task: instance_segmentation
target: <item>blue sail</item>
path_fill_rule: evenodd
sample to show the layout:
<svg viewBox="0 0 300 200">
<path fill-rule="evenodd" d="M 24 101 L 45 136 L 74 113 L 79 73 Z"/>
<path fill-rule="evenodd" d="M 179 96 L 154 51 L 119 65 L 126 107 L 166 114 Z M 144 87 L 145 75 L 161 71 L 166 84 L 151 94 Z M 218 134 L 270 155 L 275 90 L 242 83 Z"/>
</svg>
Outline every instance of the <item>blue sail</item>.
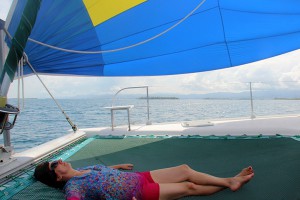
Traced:
<svg viewBox="0 0 300 200">
<path fill-rule="evenodd" d="M 28 56 L 30 62 L 38 73 L 45 74 L 79 75 L 92 76 L 149 76 L 192 73 L 227 68 L 261 60 L 295 50 L 300 48 L 300 1 L 290 0 L 246 0 L 242 1 L 228 0 L 124 0 L 120 4 L 114 1 L 76 0 L 69 2 L 62 0 L 42 0 L 39 9 L 36 20 L 24 50 Z M 8 31 L 13 35 L 19 22 L 18 12 L 13 12 Z M 30 39 L 55 47 L 69 50 L 82 51 L 81 53 L 67 52 L 60 49 L 54 49 L 34 42 Z M 29 68 L 25 68 L 25 74 L 33 73 Z M 24 1 L 18 1 L 17 4 L 24 5 Z M 117 50 L 112 52 L 104 51 Z"/>
</svg>

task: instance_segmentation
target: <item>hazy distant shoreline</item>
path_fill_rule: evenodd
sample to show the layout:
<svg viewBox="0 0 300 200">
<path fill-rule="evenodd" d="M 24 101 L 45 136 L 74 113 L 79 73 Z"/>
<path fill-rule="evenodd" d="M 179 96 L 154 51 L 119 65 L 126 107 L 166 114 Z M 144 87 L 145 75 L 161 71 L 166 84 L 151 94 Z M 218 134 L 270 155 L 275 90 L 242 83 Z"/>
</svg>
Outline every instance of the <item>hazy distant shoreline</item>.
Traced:
<svg viewBox="0 0 300 200">
<path fill-rule="evenodd" d="M 241 98 L 235 97 L 237 98 L 231 97 L 207 97 L 180 97 L 182 98 L 176 97 L 162 97 L 156 96 L 158 97 L 149 97 L 149 99 L 154 100 L 170 100 L 189 99 L 210 100 L 248 100 L 251 98 Z M 100 96 L 94 97 L 96 96 L 91 97 L 85 96 L 86 97 L 79 96 L 75 96 L 73 97 L 58 97 L 55 99 L 112 99 L 111 97 L 103 96 L 104 97 Z M 300 100 L 300 98 L 276 98 L 278 97 L 272 98 L 265 98 L 259 97 L 261 98 L 253 98 L 253 100 Z M 131 96 L 133 97 L 127 96 L 123 96 L 123 97 L 119 99 L 148 99 L 145 97 L 141 97 Z M 25 100 L 36 100 L 47 99 L 51 99 L 50 97 L 48 98 L 25 98 Z M 17 100 L 17 98 L 8 98 L 8 100 Z"/>
<path fill-rule="evenodd" d="M 160 96 L 162 97 L 156 96 L 151 96 L 153 97 L 148 97 L 150 99 L 156 99 L 160 100 L 158 99 L 166 100 L 164 99 L 170 100 L 174 99 L 175 100 L 180 98 L 176 97 L 166 97 Z M 138 99 L 147 99 L 147 97 L 139 97 Z"/>
</svg>

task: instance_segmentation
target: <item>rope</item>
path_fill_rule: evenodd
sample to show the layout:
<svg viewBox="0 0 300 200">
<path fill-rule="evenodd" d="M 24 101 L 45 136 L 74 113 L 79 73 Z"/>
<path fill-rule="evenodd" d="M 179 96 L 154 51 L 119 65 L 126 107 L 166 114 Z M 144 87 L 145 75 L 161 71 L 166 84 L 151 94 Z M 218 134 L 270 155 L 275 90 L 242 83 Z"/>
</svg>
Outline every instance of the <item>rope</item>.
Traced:
<svg viewBox="0 0 300 200">
<path fill-rule="evenodd" d="M 18 81 L 18 89 L 17 93 L 18 101 L 18 107 L 20 110 L 20 71 L 21 65 L 20 67 L 21 63 L 21 59 L 18 63 L 17 73 Z"/>
<path fill-rule="evenodd" d="M 20 107 L 21 107 L 20 104 L 20 99 L 22 98 L 22 105 L 22 109 L 24 109 L 24 104 L 25 100 L 24 93 L 24 73 L 23 68 L 24 64 L 23 60 L 24 58 L 22 57 L 18 63 L 18 70 L 17 74 L 18 78 L 18 90 L 17 94 L 18 98 L 18 106 L 19 110 L 21 110 Z M 21 97 L 20 98 L 20 94 L 21 88 L 20 90 L 20 85 L 22 85 L 22 97 Z"/>
<path fill-rule="evenodd" d="M 27 54 L 24 51 L 23 53 L 23 58 L 19 59 L 23 67 L 23 59 L 24 58 L 28 65 L 40 81 L 48 93 L 54 101 L 71 126 L 74 132 L 75 132 L 79 129 L 77 127 L 71 120 L 62 108 L 58 102 L 51 93 L 47 87 L 34 69 L 29 61 Z M 12 37 L 9 32 L 5 29 L 4 30 L 5 34 L 6 33 L 10 40 L 12 40 Z M 20 64 L 18 64 L 18 75 L 20 74 L 19 69 Z M 18 100 L 19 98 L 19 89 L 18 90 Z M 24 97 L 24 90 L 23 92 L 23 99 Z M 23 74 L 23 68 L 22 70 L 22 76 Z M 23 85 L 23 91 L 24 89 L 24 84 Z M 22 82 L 24 83 L 23 80 L 22 78 Z M 18 42 L 17 39 L 16 42 Z M 19 88 L 19 84 L 18 87 Z"/>
<path fill-rule="evenodd" d="M 23 57 L 22 56 L 21 63 L 21 67 L 22 65 L 21 70 L 21 74 L 22 88 L 22 100 L 23 98 L 22 105 L 22 109 L 24 109 L 25 96 L 24 81 L 24 73 L 23 69 L 24 63 Z"/>
<path fill-rule="evenodd" d="M 77 127 L 71 120 L 62 108 L 61 106 L 51 93 L 40 77 L 35 70 L 29 61 L 28 58 L 27 54 L 24 51 L 23 55 L 28 65 L 40 81 L 48 93 L 54 101 L 58 107 L 61 111 L 64 116 L 71 126 L 74 132 L 75 132 L 79 129 Z"/>
<path fill-rule="evenodd" d="M 110 53 L 124 50 L 138 46 L 144 44 L 153 40 L 165 34 L 173 29 L 182 23 L 188 18 L 205 3 L 206 0 L 202 0 L 194 9 L 183 18 L 172 26 L 158 34 L 152 37 L 145 40 L 132 45 L 127 46 L 115 49 L 98 51 L 83 51 L 67 49 L 58 47 L 41 42 L 30 38 L 28 38 L 28 40 L 37 44 L 51 48 L 57 50 L 71 53 L 84 54 L 93 54 Z"/>
</svg>

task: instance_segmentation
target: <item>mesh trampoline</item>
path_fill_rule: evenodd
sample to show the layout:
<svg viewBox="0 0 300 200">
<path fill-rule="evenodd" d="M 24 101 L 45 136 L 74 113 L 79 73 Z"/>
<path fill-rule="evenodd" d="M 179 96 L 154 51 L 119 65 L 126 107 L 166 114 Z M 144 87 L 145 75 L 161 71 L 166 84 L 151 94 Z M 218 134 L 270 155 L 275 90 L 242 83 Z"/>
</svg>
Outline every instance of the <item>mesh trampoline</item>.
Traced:
<svg viewBox="0 0 300 200">
<path fill-rule="evenodd" d="M 89 138 L 78 150 L 64 159 L 70 162 L 74 168 L 97 164 L 112 165 L 123 163 L 134 163 L 134 171 L 145 171 L 179 165 L 184 163 L 199 171 L 222 177 L 232 176 L 238 173 L 243 167 L 251 165 L 255 170 L 255 178 L 236 193 L 229 190 L 225 190 L 211 196 L 189 197 L 184 199 L 228 199 L 232 200 L 249 199 L 264 200 L 268 199 L 279 200 L 300 200 L 300 175 L 299 171 L 300 161 L 300 148 L 299 141 L 292 138 L 288 138 L 279 136 L 273 137 L 249 137 L 245 136 L 241 137 L 201 137 L 194 136 L 192 137 L 100 137 Z M 62 191 L 51 188 L 33 180 L 33 182 L 20 191 L 13 195 L 7 199 L 64 199 Z M 3 199 L 5 195 L 2 194 Z"/>
</svg>

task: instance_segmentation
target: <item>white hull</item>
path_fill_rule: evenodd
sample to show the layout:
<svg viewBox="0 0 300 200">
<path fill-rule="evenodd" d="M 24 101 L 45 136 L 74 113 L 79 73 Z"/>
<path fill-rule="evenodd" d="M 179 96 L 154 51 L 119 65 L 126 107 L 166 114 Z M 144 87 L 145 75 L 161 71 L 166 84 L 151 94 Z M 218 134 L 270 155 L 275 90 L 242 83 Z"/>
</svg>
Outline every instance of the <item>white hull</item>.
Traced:
<svg viewBox="0 0 300 200">
<path fill-rule="evenodd" d="M 164 124 L 144 125 L 131 125 L 131 131 L 127 131 L 128 127 L 126 126 L 114 127 L 114 131 L 111 131 L 111 127 L 80 129 L 85 132 L 86 132 L 88 136 L 97 135 L 171 135 L 191 135 L 210 136 L 208 135 L 223 136 L 228 135 L 235 136 L 250 135 L 248 136 L 265 135 L 276 135 L 276 134 L 288 136 L 294 136 L 300 134 L 300 115 L 295 115 L 291 116 L 275 116 L 251 119 L 239 119 L 215 120 L 195 121 L 184 123 L 168 123 Z M 187 124 L 191 126 L 183 126 Z"/>
</svg>

